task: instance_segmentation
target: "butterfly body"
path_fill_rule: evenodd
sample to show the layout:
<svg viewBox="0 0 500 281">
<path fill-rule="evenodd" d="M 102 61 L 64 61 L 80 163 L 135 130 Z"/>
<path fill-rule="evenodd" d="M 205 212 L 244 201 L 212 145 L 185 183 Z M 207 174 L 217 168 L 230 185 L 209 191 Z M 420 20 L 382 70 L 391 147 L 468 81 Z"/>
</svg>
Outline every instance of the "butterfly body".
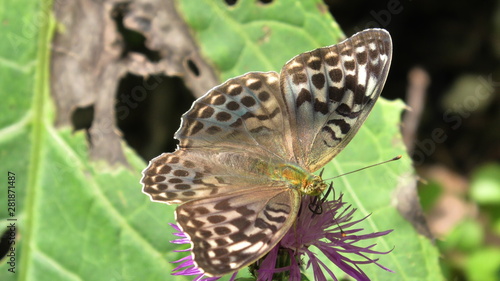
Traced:
<svg viewBox="0 0 500 281">
<path fill-rule="evenodd" d="M 292 226 L 297 216 L 303 195 L 319 196 L 327 186 L 319 176 L 312 174 L 327 163 L 349 143 L 367 117 L 380 93 L 388 73 L 392 52 L 392 43 L 388 33 L 380 29 L 371 29 L 360 32 L 340 43 L 298 55 L 287 62 L 280 72 L 252 72 L 231 79 L 213 89 L 193 103 L 191 109 L 183 115 L 180 129 L 174 135 L 180 141 L 178 149 L 172 153 L 165 153 L 152 160 L 143 173 L 143 190 L 152 200 L 169 204 L 181 204 L 176 210 L 176 222 L 190 238 L 194 263 L 208 276 L 219 276 L 233 272 L 254 262 L 272 249 Z"/>
<path fill-rule="evenodd" d="M 317 195 L 321 194 L 326 187 L 326 185 L 319 176 L 313 174 L 305 170 L 299 166 L 295 164 L 279 164 L 277 165 L 271 165 L 266 167 L 263 172 L 263 176 L 267 176 L 271 180 L 279 185 L 284 185 L 304 195 Z"/>
</svg>

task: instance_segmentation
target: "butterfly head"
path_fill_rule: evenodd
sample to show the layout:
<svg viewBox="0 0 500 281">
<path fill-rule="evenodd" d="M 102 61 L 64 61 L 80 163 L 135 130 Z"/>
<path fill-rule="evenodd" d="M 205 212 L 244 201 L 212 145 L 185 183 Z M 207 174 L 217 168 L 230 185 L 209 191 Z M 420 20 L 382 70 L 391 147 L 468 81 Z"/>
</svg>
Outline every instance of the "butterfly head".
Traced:
<svg viewBox="0 0 500 281">
<path fill-rule="evenodd" d="M 317 196 L 323 193 L 323 191 L 327 188 L 327 184 L 323 181 L 321 177 L 316 175 L 311 174 L 306 180 L 304 186 L 303 184 L 302 192 L 305 194 L 313 196 Z"/>
</svg>

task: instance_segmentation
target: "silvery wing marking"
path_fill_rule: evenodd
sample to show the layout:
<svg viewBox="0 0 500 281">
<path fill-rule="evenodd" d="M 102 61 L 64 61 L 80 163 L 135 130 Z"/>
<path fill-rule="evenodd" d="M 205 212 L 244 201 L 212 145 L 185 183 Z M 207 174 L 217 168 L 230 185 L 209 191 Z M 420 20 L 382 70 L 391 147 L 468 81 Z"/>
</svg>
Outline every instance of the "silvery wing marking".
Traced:
<svg viewBox="0 0 500 281">
<path fill-rule="evenodd" d="M 354 136 L 367 117 L 380 94 L 387 78 L 392 55 L 392 42 L 388 32 L 381 29 L 370 29 L 358 33 L 338 44 L 298 55 L 292 59 L 282 68 L 280 79 L 282 93 L 286 101 L 286 109 L 290 119 L 290 123 L 293 142 L 293 152 L 297 163 L 311 171 L 316 171 L 325 165 L 347 145 Z"/>
</svg>

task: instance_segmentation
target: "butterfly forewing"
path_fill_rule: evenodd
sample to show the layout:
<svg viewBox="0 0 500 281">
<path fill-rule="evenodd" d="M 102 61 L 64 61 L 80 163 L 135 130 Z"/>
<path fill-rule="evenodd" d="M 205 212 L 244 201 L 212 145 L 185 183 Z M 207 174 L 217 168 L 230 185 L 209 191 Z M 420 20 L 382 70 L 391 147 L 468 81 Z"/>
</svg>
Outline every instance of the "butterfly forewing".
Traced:
<svg viewBox="0 0 500 281">
<path fill-rule="evenodd" d="M 392 54 L 392 45 L 390 36 L 385 30 L 373 29 L 358 33 L 339 44 L 319 49 L 299 55 L 289 61 L 283 68 L 280 75 L 281 89 L 287 105 L 287 110 L 290 120 L 294 142 L 293 150 L 296 162 L 310 171 L 315 171 L 322 167 L 343 149 L 353 137 L 367 117 L 380 93 L 387 77 Z"/>
<path fill-rule="evenodd" d="M 194 103 L 192 107 L 182 118 L 181 126 L 175 136 L 180 141 L 179 148 L 208 148 L 212 150 L 225 150 L 229 148 L 235 148 L 240 150 L 244 147 L 262 155 L 288 160 L 291 156 L 291 142 L 288 124 L 288 117 L 284 111 L 284 102 L 279 89 L 279 75 L 274 72 L 260 73 L 254 72 L 230 79 L 223 84 L 214 88 Z"/>
</svg>

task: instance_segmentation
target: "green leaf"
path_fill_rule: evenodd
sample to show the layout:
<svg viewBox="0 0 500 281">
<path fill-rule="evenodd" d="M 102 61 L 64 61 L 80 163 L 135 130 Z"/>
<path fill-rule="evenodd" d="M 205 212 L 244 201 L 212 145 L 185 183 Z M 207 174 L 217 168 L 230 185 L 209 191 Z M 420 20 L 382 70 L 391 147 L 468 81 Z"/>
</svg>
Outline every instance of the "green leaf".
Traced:
<svg viewBox="0 0 500 281">
<path fill-rule="evenodd" d="M 472 177 L 470 193 L 473 199 L 480 204 L 485 205 L 498 205 L 500 202 L 500 165 L 496 164 L 491 164 L 484 166 L 475 171 Z"/>
<path fill-rule="evenodd" d="M 286 62 L 296 55 L 315 48 L 333 44 L 340 41 L 343 34 L 336 23 L 332 19 L 326 6 L 320 1 L 274 1 L 270 4 L 262 4 L 257 1 L 237 1 L 235 6 L 228 6 L 224 1 L 202 0 L 186 0 L 178 2 L 178 6 L 186 21 L 194 31 L 194 35 L 198 42 L 203 53 L 214 65 L 221 75 L 221 82 L 250 71 L 279 71 Z"/>
<path fill-rule="evenodd" d="M 469 253 L 481 248 L 484 243 L 485 232 L 481 223 L 475 220 L 470 219 L 466 219 L 459 222 L 447 235 L 443 240 L 438 242 L 438 244 L 442 252 L 450 252 L 459 251 Z"/>
<path fill-rule="evenodd" d="M 468 259 L 465 268 L 466 270 L 467 280 L 474 281 L 494 281 L 498 280 L 499 276 L 500 268 L 500 250 L 497 246 L 496 248 L 489 248 L 481 249 L 472 254 Z"/>
<path fill-rule="evenodd" d="M 0 152 L 2 163 L 2 184 L 7 187 L 8 172 L 15 173 L 15 213 L 8 213 L 6 191 L 1 192 L 0 215 L 3 231 L 15 218 L 16 240 L 11 253 L 0 264 L 0 280 L 165 280 L 173 266 L 168 262 L 182 255 L 172 254 L 174 246 L 167 242 L 174 238 L 167 223 L 173 221 L 173 207 L 151 203 L 147 196 L 141 194 L 140 171 L 147 165 L 129 149 L 124 148 L 131 168 L 119 167 L 109 167 L 104 163 L 96 163 L 88 160 L 88 145 L 84 132 L 73 133 L 70 128 L 57 128 L 53 126 L 55 113 L 49 90 L 49 56 L 54 23 L 50 13 L 51 1 L 40 2 L 24 0 L 2 2 L 0 12 L 5 43 L 0 45 L 0 83 L 1 87 Z"/>
<path fill-rule="evenodd" d="M 10 217 L 4 192 L 0 198 L 0 216 L 3 229 L 9 224 L 8 218 L 15 218 L 17 230 L 15 249 L 16 274 L 10 273 L 6 258 L 0 265 L 0 280 L 168 280 L 173 266 L 169 262 L 185 255 L 171 252 L 176 247 L 169 243 L 174 237 L 167 223 L 174 221 L 173 212 L 175 206 L 153 203 L 140 192 L 140 171 L 147 165 L 123 144 L 130 167 L 109 167 L 104 163 L 96 163 L 88 160 L 88 145 L 83 132 L 72 132 L 70 128 L 54 128 L 53 123 L 55 114 L 48 85 L 50 43 L 54 25 L 50 11 L 51 1 L 17 0 L 0 3 L 0 12 L 5 43 L 0 45 L 0 96 L 2 100 L 0 122 L 0 155 L 3 162 L 4 187 L 8 179 L 7 170 L 16 174 L 16 216 Z M 238 1 L 235 6 L 227 7 L 223 1 L 185 1 L 177 3 L 203 52 L 218 69 L 222 80 L 251 71 L 279 70 L 288 59 L 304 51 L 338 42 L 343 35 L 321 1 L 274 1 L 267 5 L 252 1 Z M 373 266 L 363 268 L 373 280 L 441 280 L 437 262 L 437 252 L 427 239 L 419 235 L 396 211 L 397 198 L 394 194 L 396 184 L 401 176 L 410 177 L 411 170 L 408 156 L 402 160 L 335 180 L 336 192 L 346 192 L 346 199 L 360 209 L 359 217 L 372 213 L 363 225 L 367 231 L 396 230 L 385 238 L 378 239 L 376 249 L 384 251 L 395 247 L 393 252 L 382 257 L 380 262 L 397 273 L 389 273 Z M 344 152 L 326 168 L 325 176 L 335 175 L 404 153 L 398 130 L 401 103 L 380 100 L 367 123 Z"/>
<path fill-rule="evenodd" d="M 388 101 L 382 98 L 378 101 L 366 122 L 348 146 L 330 163 L 325 167 L 324 178 L 332 177 L 347 172 L 375 163 L 390 159 L 398 155 L 403 155 L 402 159 L 345 176 L 334 180 L 336 193 L 344 192 L 344 201 L 350 203 L 357 210 L 354 220 L 370 216 L 356 226 L 363 228 L 365 234 L 393 229 L 392 233 L 376 239 L 365 241 L 363 245 L 368 246 L 377 243 L 373 250 L 381 251 L 393 251 L 384 255 L 372 255 L 371 258 L 380 258 L 379 263 L 395 272 L 388 272 L 374 265 L 361 266 L 362 270 L 373 280 L 443 280 L 438 263 L 439 254 L 436 248 L 429 239 L 417 233 L 412 225 L 402 217 L 397 208 L 397 204 L 404 204 L 397 195 L 401 192 L 398 188 L 405 189 L 411 189 L 415 186 L 403 184 L 413 181 L 412 175 L 411 161 L 405 150 L 399 130 L 399 121 L 404 105 L 401 101 Z M 338 270 L 334 270 L 339 276 L 343 276 Z M 337 268 L 332 264 L 327 262 L 331 268 Z M 357 260 L 362 260 L 360 257 L 350 257 Z"/>
<path fill-rule="evenodd" d="M 439 199 L 443 192 L 443 188 L 438 182 L 432 181 L 430 181 L 424 185 L 418 187 L 418 190 L 421 204 L 424 211 L 427 212 L 431 210 Z"/>
</svg>

